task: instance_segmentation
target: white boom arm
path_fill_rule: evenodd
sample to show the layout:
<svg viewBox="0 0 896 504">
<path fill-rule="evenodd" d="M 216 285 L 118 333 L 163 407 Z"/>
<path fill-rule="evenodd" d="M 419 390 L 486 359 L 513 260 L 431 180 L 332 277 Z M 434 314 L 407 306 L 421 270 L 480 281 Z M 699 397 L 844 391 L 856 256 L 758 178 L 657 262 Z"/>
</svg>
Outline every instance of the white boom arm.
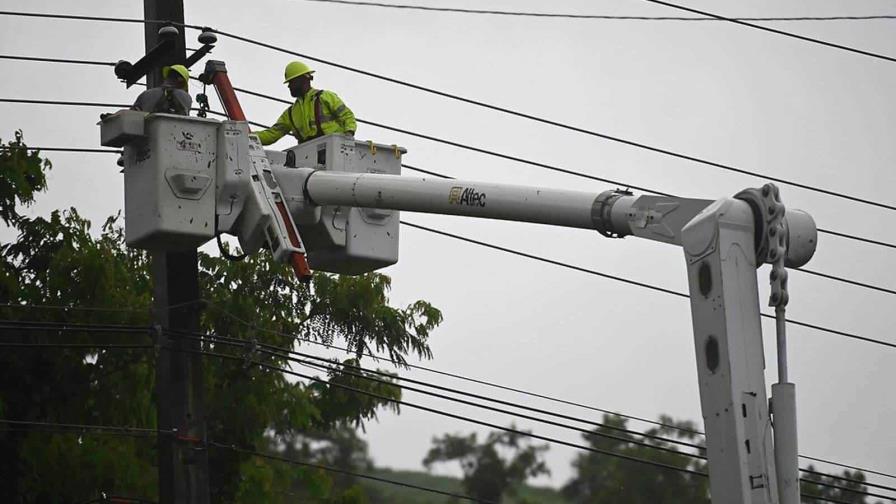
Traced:
<svg viewBox="0 0 896 504">
<path fill-rule="evenodd" d="M 787 382 L 783 311 L 787 301 L 785 266 L 800 267 L 814 255 L 818 232 L 808 213 L 784 209 L 772 184 L 716 201 L 656 196 L 635 196 L 626 191 L 586 192 L 399 175 L 403 148 L 364 142 L 338 135 L 327 135 L 281 152 L 263 150 L 246 123 L 121 110 L 101 122 L 102 145 L 124 147 L 127 245 L 147 249 L 195 248 L 222 232 L 237 234 L 245 251 L 258 250 L 265 241 L 277 258 L 291 261 L 300 277 L 307 277 L 308 269 L 296 260 L 306 248 L 311 267 L 353 275 L 395 264 L 398 256 L 398 210 L 459 215 L 593 229 L 608 237 L 636 236 L 682 246 L 687 265 L 702 412 L 705 425 L 712 497 L 715 504 L 799 504 L 794 384 Z M 770 305 L 776 306 L 779 382 L 772 387 L 775 424 L 774 441 L 767 399 L 756 270 L 763 262 L 772 264 Z M 287 166 L 323 166 L 320 170 Z"/>
<path fill-rule="evenodd" d="M 285 178 L 304 181 L 301 188 L 284 185 L 286 194 L 300 190 L 306 204 L 399 210 L 529 222 L 577 228 L 596 229 L 608 237 L 630 235 L 683 246 L 687 265 L 699 383 L 710 471 L 710 485 L 714 503 L 747 504 L 797 504 L 799 500 L 796 431 L 793 384 L 775 384 L 781 432 L 774 443 L 764 372 L 765 366 L 760 318 L 756 269 L 765 261 L 768 248 L 757 251 L 757 237 L 763 237 L 774 215 L 762 217 L 760 191 L 716 201 L 656 196 L 635 196 L 625 192 L 609 191 L 599 194 L 585 192 L 423 177 L 322 171 L 298 167 Z M 803 265 L 813 256 L 818 234 L 810 215 L 797 210 L 776 216 L 787 233 L 785 262 L 792 267 Z M 779 344 L 778 352 L 783 355 L 783 344 Z"/>
</svg>

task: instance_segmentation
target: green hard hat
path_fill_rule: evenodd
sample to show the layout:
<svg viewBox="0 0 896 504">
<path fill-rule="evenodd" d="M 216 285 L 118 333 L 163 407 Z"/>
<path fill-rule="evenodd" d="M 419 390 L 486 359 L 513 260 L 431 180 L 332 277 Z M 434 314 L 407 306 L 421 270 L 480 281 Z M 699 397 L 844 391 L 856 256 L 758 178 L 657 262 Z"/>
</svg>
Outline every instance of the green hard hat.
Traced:
<svg viewBox="0 0 896 504">
<path fill-rule="evenodd" d="M 184 65 L 176 65 L 166 66 L 162 68 L 162 74 L 163 78 L 167 78 L 172 70 L 178 74 L 183 78 L 185 83 L 184 86 L 186 87 L 190 77 L 188 69 Z"/>
<path fill-rule="evenodd" d="M 286 65 L 284 73 L 284 84 L 295 78 L 307 74 L 312 74 L 315 72 L 309 66 L 302 62 L 298 61 L 292 61 Z"/>
</svg>

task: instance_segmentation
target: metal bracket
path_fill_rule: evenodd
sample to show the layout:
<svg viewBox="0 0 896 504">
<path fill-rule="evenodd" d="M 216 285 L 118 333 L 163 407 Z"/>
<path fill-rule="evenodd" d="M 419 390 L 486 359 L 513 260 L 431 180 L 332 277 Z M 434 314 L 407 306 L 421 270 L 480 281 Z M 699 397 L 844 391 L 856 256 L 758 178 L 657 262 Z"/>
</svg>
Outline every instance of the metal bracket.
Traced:
<svg viewBox="0 0 896 504">
<path fill-rule="evenodd" d="M 610 238 L 622 238 L 626 235 L 620 233 L 613 229 L 611 218 L 611 210 L 615 201 L 624 196 L 630 196 L 634 194 L 631 191 L 619 189 L 614 190 L 610 190 L 600 193 L 593 203 L 591 214 L 595 229 L 603 236 Z"/>
</svg>

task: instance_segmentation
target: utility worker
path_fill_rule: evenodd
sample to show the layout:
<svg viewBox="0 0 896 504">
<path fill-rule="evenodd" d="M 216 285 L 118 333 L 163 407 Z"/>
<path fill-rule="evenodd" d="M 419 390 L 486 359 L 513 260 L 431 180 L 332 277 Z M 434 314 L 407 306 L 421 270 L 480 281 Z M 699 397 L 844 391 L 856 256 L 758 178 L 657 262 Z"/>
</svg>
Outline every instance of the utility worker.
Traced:
<svg viewBox="0 0 896 504">
<path fill-rule="evenodd" d="M 138 96 L 131 109 L 143 111 L 150 113 L 166 113 L 184 115 L 188 115 L 192 105 L 192 99 L 188 93 L 189 71 L 184 65 L 177 65 L 167 66 L 162 69 L 163 82 L 160 87 L 147 89 Z"/>
<path fill-rule="evenodd" d="M 353 136 L 357 127 L 354 114 L 335 93 L 325 90 L 320 90 L 310 87 L 314 71 L 307 65 L 298 61 L 291 61 L 285 68 L 284 83 L 288 85 L 291 96 L 296 98 L 295 103 L 285 110 L 271 128 L 256 133 L 262 145 L 272 144 L 287 134 L 293 134 L 300 143 L 325 135 L 337 133 Z"/>
</svg>

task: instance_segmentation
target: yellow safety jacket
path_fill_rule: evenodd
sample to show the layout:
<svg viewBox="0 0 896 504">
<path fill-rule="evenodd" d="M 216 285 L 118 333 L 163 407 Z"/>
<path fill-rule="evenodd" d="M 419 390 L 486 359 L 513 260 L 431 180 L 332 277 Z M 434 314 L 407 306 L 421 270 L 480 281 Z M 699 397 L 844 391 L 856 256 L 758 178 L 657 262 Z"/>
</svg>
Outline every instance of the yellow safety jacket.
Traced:
<svg viewBox="0 0 896 504">
<path fill-rule="evenodd" d="M 287 134 L 295 135 L 299 143 L 328 134 L 339 133 L 355 132 L 357 127 L 354 114 L 334 92 L 323 90 L 311 89 L 302 97 L 296 99 L 295 103 L 284 111 L 272 127 L 255 133 L 263 145 L 268 145 L 275 142 Z"/>
</svg>

